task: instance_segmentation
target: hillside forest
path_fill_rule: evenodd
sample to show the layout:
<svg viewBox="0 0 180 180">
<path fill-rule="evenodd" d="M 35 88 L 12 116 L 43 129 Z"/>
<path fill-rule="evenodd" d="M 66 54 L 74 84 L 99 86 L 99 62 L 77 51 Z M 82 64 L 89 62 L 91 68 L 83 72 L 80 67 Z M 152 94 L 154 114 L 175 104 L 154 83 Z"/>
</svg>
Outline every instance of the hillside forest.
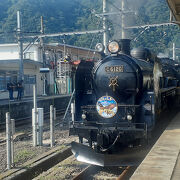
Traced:
<svg viewBox="0 0 180 180">
<path fill-rule="evenodd" d="M 31 35 L 40 34 L 40 18 L 43 17 L 44 33 L 70 32 L 77 31 L 82 31 L 102 29 L 102 16 L 98 14 L 102 14 L 102 0 L 0 0 L 0 43 L 13 43 L 17 42 L 16 30 L 17 28 L 17 11 L 20 11 L 22 15 L 22 29 L 24 37 Z M 128 13 L 126 15 L 126 27 L 134 26 L 138 26 L 139 28 L 127 30 L 126 34 L 131 40 L 132 47 L 136 47 L 141 46 L 146 47 L 157 53 L 162 53 L 170 57 L 172 56 L 172 43 L 175 43 L 180 49 L 180 28 L 176 25 L 163 26 L 146 28 L 141 28 L 142 25 L 164 23 L 169 23 L 169 9 L 166 0 L 125 0 L 125 7 Z M 107 12 L 113 12 L 112 15 L 107 15 L 108 33 L 109 39 L 120 39 L 121 25 L 121 0 L 107 0 Z M 51 42 L 57 42 L 61 43 L 64 42 L 68 44 L 83 47 L 92 48 L 92 50 L 97 42 L 102 42 L 102 34 L 89 34 L 86 35 L 61 36 L 52 38 L 45 38 L 44 41 L 48 43 Z M 25 38 L 23 42 L 29 42 L 30 40 Z M 180 58 L 180 51 L 177 51 L 177 54 Z"/>
</svg>

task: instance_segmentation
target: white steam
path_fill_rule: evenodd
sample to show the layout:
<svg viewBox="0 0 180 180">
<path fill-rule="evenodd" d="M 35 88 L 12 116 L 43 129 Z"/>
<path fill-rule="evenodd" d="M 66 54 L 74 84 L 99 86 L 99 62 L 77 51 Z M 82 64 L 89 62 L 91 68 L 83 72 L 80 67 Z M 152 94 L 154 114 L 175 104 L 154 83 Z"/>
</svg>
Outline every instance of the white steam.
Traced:
<svg viewBox="0 0 180 180">
<path fill-rule="evenodd" d="M 125 18 L 125 24 L 124 22 L 125 27 L 133 26 L 137 25 L 136 20 L 138 18 L 139 10 L 142 7 L 147 0 L 124 0 Z M 108 3 L 108 11 L 111 12 L 115 12 L 119 13 L 116 15 L 112 15 L 107 18 L 112 22 L 114 30 L 114 37 L 113 35 L 112 39 L 121 39 L 121 35 L 122 27 L 121 28 L 122 21 L 121 10 L 122 0 L 116 0 L 110 1 L 110 0 L 108 1 L 112 4 Z M 125 38 L 127 38 L 132 39 L 131 34 L 131 30 L 125 30 Z"/>
</svg>

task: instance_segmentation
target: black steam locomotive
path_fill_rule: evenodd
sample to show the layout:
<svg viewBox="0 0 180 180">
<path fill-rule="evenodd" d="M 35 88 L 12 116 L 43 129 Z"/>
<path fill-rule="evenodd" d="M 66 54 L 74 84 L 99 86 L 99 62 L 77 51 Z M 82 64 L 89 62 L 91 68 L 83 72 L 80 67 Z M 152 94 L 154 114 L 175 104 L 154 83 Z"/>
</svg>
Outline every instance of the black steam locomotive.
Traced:
<svg viewBox="0 0 180 180">
<path fill-rule="evenodd" d="M 113 147 L 117 146 L 124 146 L 146 140 L 150 137 L 150 135 L 156 124 L 157 116 L 172 101 L 176 94 L 176 90 L 179 85 L 180 75 L 180 64 L 167 58 L 160 59 L 155 56 L 146 48 L 139 48 L 132 50 L 130 56 L 130 40 L 126 39 L 123 39 L 118 41 L 113 41 L 108 44 L 109 55 L 107 56 L 103 54 L 104 48 L 102 44 L 98 44 L 96 47 L 98 51 L 102 54 L 102 60 L 95 63 L 94 62 L 82 61 L 77 68 L 75 79 L 75 100 L 72 106 L 72 112 L 74 116 L 70 126 L 70 135 L 77 135 L 79 138 L 80 144 L 74 143 L 73 146 L 76 156 L 80 155 L 81 151 L 84 147 L 82 144 L 84 139 L 88 140 L 88 144 L 95 153 L 104 153 L 112 150 Z"/>
</svg>

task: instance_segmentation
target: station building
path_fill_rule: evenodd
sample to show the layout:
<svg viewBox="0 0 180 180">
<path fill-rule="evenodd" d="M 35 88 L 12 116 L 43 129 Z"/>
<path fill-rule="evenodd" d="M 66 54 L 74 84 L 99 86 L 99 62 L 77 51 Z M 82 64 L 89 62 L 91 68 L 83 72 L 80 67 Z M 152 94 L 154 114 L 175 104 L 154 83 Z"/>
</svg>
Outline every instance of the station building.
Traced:
<svg viewBox="0 0 180 180">
<path fill-rule="evenodd" d="M 63 44 L 56 43 L 52 44 L 44 45 L 43 48 L 38 43 L 29 46 L 28 44 L 23 44 L 24 54 L 23 53 L 24 75 L 24 96 L 33 96 L 33 85 L 36 81 L 37 87 L 37 93 L 39 96 L 43 94 L 43 83 L 46 82 L 46 90 L 47 95 L 54 94 L 64 94 L 71 93 L 73 88 L 73 70 L 81 60 L 86 60 L 95 61 L 99 59 L 100 55 L 93 50 L 85 48 L 80 48 L 80 47 Z M 18 44 L 0 44 L 0 99 L 4 99 L 8 98 L 7 83 L 10 81 L 17 83 L 19 75 L 19 69 L 20 65 Z M 40 73 L 39 69 L 43 67 L 43 64 L 50 69 L 50 72 L 45 74 L 44 73 Z M 14 97 L 16 97 L 17 92 L 14 90 Z M 43 81 L 45 77 L 46 81 Z"/>
</svg>

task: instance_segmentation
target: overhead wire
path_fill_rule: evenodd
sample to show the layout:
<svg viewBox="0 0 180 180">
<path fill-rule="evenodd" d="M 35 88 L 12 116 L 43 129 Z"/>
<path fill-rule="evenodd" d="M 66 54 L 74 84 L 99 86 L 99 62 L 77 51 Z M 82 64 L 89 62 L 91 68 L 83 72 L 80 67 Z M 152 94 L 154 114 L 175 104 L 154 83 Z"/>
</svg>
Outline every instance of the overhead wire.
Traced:
<svg viewBox="0 0 180 180">
<path fill-rule="evenodd" d="M 143 30 L 134 38 L 133 39 L 132 41 L 137 41 L 137 40 L 144 32 L 150 28 L 151 27 L 147 27 Z"/>
<path fill-rule="evenodd" d="M 98 34 L 97 42 L 101 41 L 100 40 L 100 34 Z M 94 59 L 96 51 L 94 51 L 92 58 L 93 59 Z"/>
<path fill-rule="evenodd" d="M 137 40 L 144 32 L 150 28 L 150 26 L 149 28 L 147 24 L 147 27 L 142 27 L 142 25 L 137 25 L 142 28 L 144 29 L 138 33 L 139 34 L 135 36 L 137 37 L 134 37 L 132 41 L 137 41 Z M 142 18 L 140 17 L 138 13 L 136 13 L 136 15 L 141 22 L 143 23 Z M 127 5 L 127 9 L 130 10 L 132 10 L 128 7 L 130 7 L 128 0 L 126 0 Z"/>
<path fill-rule="evenodd" d="M 97 34 L 94 34 L 90 45 L 90 48 L 87 54 L 86 59 L 88 59 L 90 53 L 90 49 L 91 49 L 95 39 L 96 35 Z M 97 25 L 97 29 L 99 29 L 101 20 L 100 18 L 99 21 Z"/>
<path fill-rule="evenodd" d="M 86 59 L 88 59 L 90 54 L 91 49 L 94 42 L 95 38 L 97 35 L 98 34 L 93 34 L 93 35 L 90 45 L 89 49 L 87 53 Z M 77 0 L 74 0 L 83 7 L 90 11 L 92 15 L 93 14 L 95 13 L 93 13 L 94 9 L 88 7 L 83 4 Z M 97 29 L 99 29 L 101 20 L 100 18 L 97 24 Z M 94 59 L 94 54 L 93 57 Z M 92 16 L 91 17 L 92 19 Z"/>
<path fill-rule="evenodd" d="M 145 23 L 142 21 L 142 18 L 140 17 L 138 13 L 135 13 L 136 16 L 138 17 L 138 19 L 141 21 L 141 23 Z M 128 10 L 132 10 L 129 8 L 130 6 L 128 0 L 126 0 L 126 3 L 127 3 L 127 8 L 128 8 Z M 138 25 L 139 27 L 143 28 L 142 25 Z M 136 12 L 136 11 L 135 11 Z"/>
<path fill-rule="evenodd" d="M 120 12 L 121 12 L 123 11 L 112 2 L 113 1 L 107 0 L 107 3 L 111 5 Z M 116 25 L 121 27 L 121 25 L 115 22 L 113 22 L 113 24 L 117 24 Z M 111 24 L 112 22 L 112 20 L 108 18 L 107 21 L 108 23 L 108 20 Z"/>
<path fill-rule="evenodd" d="M 144 27 L 144 25 L 137 25 L 142 28 L 143 28 L 143 30 L 139 32 L 137 36 L 134 38 L 133 37 L 133 41 L 137 41 L 137 40 L 145 31 L 150 29 L 150 25 L 149 27 L 150 24 L 148 24 L 148 25 Z M 138 13 L 136 13 L 136 15 L 141 22 L 144 23 L 142 20 L 142 19 Z M 129 8 L 129 4 L 128 0 L 126 0 L 126 2 L 128 5 L 128 10 Z M 162 38 L 166 36 L 164 36 L 159 40 L 162 41 Z"/>
<path fill-rule="evenodd" d="M 116 9 L 121 12 L 122 12 L 122 9 L 119 8 L 113 3 L 109 0 L 106 1 L 110 4 Z"/>
<path fill-rule="evenodd" d="M 88 7 L 81 3 L 80 1 L 76 0 L 75 0 L 78 4 L 85 8 L 91 12 L 95 9 L 93 9 Z"/>
<path fill-rule="evenodd" d="M 143 30 L 140 32 L 138 34 L 134 39 L 133 37 L 133 41 L 137 40 L 138 38 L 139 37 L 147 30 L 149 29 L 148 24 L 147 27 L 142 27 L 142 25 L 137 25 L 140 27 L 144 29 L 145 30 Z M 106 1 L 110 4 L 116 9 L 121 12 L 123 11 L 115 5 L 115 4 L 108 0 Z M 129 6 L 129 2 L 126 0 L 127 5 L 127 9 L 130 11 L 132 10 L 128 7 L 131 7 Z M 139 19 L 140 20 L 142 21 L 141 17 L 137 14 L 136 15 Z M 114 23 L 112 24 L 115 24 L 120 27 L 121 27 L 121 25 L 117 23 L 112 22 Z"/>
</svg>

